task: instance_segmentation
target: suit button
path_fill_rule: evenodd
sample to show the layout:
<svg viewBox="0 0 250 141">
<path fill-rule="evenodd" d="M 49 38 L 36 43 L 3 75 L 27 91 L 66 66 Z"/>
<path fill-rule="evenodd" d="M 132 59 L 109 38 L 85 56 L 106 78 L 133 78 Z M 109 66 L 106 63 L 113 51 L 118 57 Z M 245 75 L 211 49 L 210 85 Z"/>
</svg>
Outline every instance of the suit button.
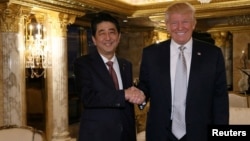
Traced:
<svg viewBox="0 0 250 141">
<path fill-rule="evenodd" d="M 119 128 L 122 133 L 123 130 L 123 125 L 121 124 L 119 124 Z"/>
<path fill-rule="evenodd" d="M 116 103 L 118 104 L 115 104 L 116 107 L 120 107 L 120 103 Z"/>
</svg>

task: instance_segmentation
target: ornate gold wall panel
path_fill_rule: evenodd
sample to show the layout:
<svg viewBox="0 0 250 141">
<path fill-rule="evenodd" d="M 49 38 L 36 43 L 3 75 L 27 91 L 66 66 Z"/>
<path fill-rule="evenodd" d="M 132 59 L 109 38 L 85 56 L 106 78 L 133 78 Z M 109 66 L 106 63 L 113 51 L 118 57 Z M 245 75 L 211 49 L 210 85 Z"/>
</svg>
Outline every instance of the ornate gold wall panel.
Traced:
<svg viewBox="0 0 250 141">
<path fill-rule="evenodd" d="M 0 31 L 5 32 L 18 32 L 18 24 L 21 13 L 21 6 L 17 5 L 9 5 L 5 7 L 6 8 L 1 9 L 0 20 L 1 26 Z"/>
</svg>

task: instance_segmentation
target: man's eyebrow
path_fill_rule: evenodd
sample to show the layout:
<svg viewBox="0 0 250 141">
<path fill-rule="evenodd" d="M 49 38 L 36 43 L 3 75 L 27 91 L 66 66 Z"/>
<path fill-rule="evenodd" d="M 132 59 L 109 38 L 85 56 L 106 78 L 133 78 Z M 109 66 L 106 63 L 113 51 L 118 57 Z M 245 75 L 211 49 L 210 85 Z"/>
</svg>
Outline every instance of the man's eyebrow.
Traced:
<svg viewBox="0 0 250 141">
<path fill-rule="evenodd" d="M 116 29 L 115 28 L 111 28 L 108 30 L 116 31 Z"/>
</svg>

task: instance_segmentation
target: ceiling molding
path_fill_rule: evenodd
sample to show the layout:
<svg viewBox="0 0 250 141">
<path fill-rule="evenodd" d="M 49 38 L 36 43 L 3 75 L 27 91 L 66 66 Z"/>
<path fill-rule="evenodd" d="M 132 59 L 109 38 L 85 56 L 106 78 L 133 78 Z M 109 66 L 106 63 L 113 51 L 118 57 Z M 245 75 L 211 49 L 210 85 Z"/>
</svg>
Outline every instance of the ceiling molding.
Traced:
<svg viewBox="0 0 250 141">
<path fill-rule="evenodd" d="M 9 3 L 7 4 L 18 4 L 24 6 L 30 7 L 34 7 L 42 9 L 50 10 L 52 11 L 61 12 L 63 13 L 75 15 L 79 17 L 83 16 L 86 14 L 82 11 L 76 10 L 77 9 L 85 9 L 78 5 L 74 5 L 66 3 L 60 2 L 61 1 L 47 0 L 9 0 Z"/>
<path fill-rule="evenodd" d="M 84 23 L 88 22 L 94 14 L 101 11 L 104 12 L 108 12 L 117 17 L 121 21 L 122 26 L 127 27 L 147 27 L 161 30 L 165 30 L 165 25 L 164 21 L 165 13 L 166 8 L 173 2 L 168 1 L 164 2 L 161 0 L 144 0 L 147 2 L 143 4 L 134 3 L 130 0 L 0 0 L 6 2 L 18 4 L 25 6 L 32 7 L 38 7 L 44 9 L 76 15 L 77 16 L 76 23 Z M 197 29 L 207 31 L 208 29 L 217 28 L 227 27 L 231 28 L 232 25 L 229 25 L 227 20 L 224 20 L 228 17 L 235 16 L 242 16 L 250 14 L 250 0 L 213 0 L 207 4 L 202 4 L 197 0 L 185 0 L 191 3 L 196 9 L 196 15 L 198 22 Z M 234 27 L 240 26 L 248 28 L 247 25 L 234 25 Z M 129 21 L 126 23 L 122 22 L 125 19 Z M 172 0 L 175 1 L 181 1 L 179 0 Z"/>
</svg>

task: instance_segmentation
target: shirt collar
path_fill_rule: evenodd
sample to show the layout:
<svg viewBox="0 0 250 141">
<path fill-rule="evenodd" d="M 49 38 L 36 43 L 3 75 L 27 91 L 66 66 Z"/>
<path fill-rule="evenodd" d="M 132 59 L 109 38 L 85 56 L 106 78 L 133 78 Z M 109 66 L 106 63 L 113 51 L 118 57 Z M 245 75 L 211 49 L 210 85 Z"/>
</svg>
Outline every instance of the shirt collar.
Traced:
<svg viewBox="0 0 250 141">
<path fill-rule="evenodd" d="M 115 54 L 109 61 L 107 58 L 100 54 L 101 58 L 103 59 L 104 63 L 108 63 L 106 62 L 111 61 L 114 63 L 116 62 L 116 59 L 117 61 Z"/>
<path fill-rule="evenodd" d="M 184 46 L 186 47 L 185 52 L 191 52 L 192 50 L 192 46 L 193 42 L 192 37 L 187 43 L 182 46 Z M 181 45 L 177 43 L 172 39 L 171 40 L 171 44 L 170 45 L 175 51 L 179 51 L 178 47 L 180 47 Z"/>
</svg>

